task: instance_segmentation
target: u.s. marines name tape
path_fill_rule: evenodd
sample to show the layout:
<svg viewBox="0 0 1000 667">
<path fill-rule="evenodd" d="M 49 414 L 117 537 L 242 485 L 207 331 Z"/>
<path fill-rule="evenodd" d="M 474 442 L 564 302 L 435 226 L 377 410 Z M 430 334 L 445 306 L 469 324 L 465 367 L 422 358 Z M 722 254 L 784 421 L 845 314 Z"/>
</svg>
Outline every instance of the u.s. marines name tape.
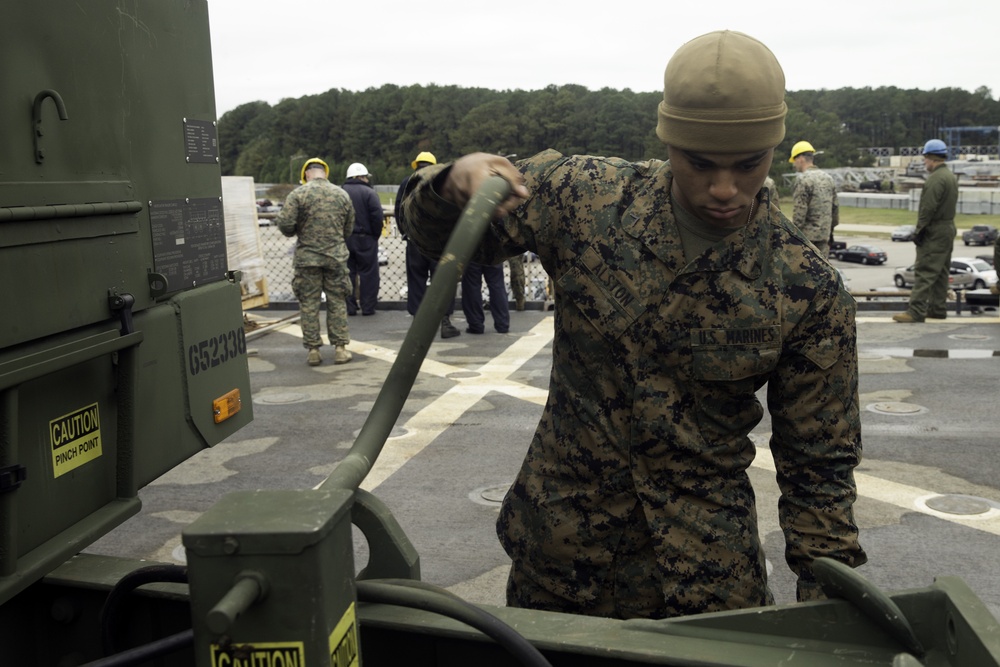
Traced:
<svg viewBox="0 0 1000 667">
<path fill-rule="evenodd" d="M 58 477 L 102 455 L 102 446 L 99 405 L 95 403 L 49 421 L 50 442 L 52 450 L 53 476 Z"/>
</svg>

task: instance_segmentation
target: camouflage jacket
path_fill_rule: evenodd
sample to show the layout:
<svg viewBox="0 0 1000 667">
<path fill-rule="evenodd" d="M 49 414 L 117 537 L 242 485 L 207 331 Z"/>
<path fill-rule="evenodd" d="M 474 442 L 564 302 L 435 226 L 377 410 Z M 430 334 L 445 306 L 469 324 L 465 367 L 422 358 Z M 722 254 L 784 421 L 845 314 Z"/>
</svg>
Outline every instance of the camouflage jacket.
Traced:
<svg viewBox="0 0 1000 667">
<path fill-rule="evenodd" d="M 943 164 L 929 173 L 924 184 L 919 201 L 917 223 L 915 233 L 920 234 L 930 225 L 951 225 L 951 237 L 956 233 L 954 221 L 957 207 L 958 193 L 957 179 L 953 173 Z"/>
<path fill-rule="evenodd" d="M 810 167 L 797 177 L 793 191 L 793 222 L 811 242 L 828 242 L 833 227 L 839 223 L 839 209 L 835 185 L 832 177 L 815 167 Z"/>
<path fill-rule="evenodd" d="M 555 328 L 548 400 L 522 467 L 503 504 L 497 533 L 514 561 L 546 589 L 586 607 L 616 575 L 616 551 L 635 512 L 647 523 L 656 555 L 647 576 L 660 587 L 669 616 L 754 606 L 770 602 L 748 468 L 757 452 L 749 434 L 764 414 L 756 393 L 766 384 L 772 431 L 770 446 L 782 495 L 777 513 L 786 538 L 786 562 L 799 576 L 799 593 L 803 600 L 820 596 L 809 567 L 813 557 L 828 556 L 855 567 L 865 561 L 851 507 L 857 495 L 852 472 L 861 457 L 855 305 L 836 272 L 775 207 L 763 208 L 740 233 L 686 262 L 668 194 L 673 180 L 668 163 L 562 155 L 550 150 L 518 163 L 531 195 L 514 213 L 491 225 L 475 260 L 495 264 L 522 247 L 537 253 L 555 284 Z M 439 257 L 460 211 L 433 192 L 433 181 L 448 165 L 437 165 L 412 176 L 405 205 L 413 239 L 429 255 Z"/>
<path fill-rule="evenodd" d="M 294 258 L 294 267 L 315 266 L 330 268 L 347 261 L 349 253 L 345 242 L 354 229 L 355 211 L 350 198 L 344 190 L 325 179 L 319 178 L 298 187 L 289 194 L 277 219 L 277 225 L 282 234 L 288 237 L 297 236 L 297 241 Z"/>
</svg>

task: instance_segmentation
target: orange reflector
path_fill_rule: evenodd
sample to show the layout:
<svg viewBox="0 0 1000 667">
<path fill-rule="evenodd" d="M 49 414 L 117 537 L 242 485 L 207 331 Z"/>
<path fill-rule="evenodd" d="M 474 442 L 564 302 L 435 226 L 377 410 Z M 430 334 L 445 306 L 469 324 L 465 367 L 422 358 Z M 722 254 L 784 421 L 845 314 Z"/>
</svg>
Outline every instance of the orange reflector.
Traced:
<svg viewBox="0 0 1000 667">
<path fill-rule="evenodd" d="M 215 423 L 219 423 L 231 417 L 240 411 L 241 407 L 240 389 L 234 389 L 221 397 L 213 401 L 213 411 Z"/>
</svg>

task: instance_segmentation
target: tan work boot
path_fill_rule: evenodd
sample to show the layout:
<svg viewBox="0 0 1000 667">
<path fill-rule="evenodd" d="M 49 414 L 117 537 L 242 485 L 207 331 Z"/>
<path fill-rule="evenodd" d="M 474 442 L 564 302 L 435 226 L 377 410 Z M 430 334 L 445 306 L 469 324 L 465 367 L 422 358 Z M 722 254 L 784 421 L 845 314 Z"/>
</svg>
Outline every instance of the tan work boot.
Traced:
<svg viewBox="0 0 1000 667">
<path fill-rule="evenodd" d="M 344 364 L 349 362 L 352 358 L 351 352 L 347 351 L 344 345 L 338 345 L 335 347 L 334 360 L 334 364 Z"/>
<path fill-rule="evenodd" d="M 307 364 L 310 366 L 317 366 L 322 363 L 322 359 L 319 348 L 310 348 L 307 359 Z"/>
<path fill-rule="evenodd" d="M 914 316 L 908 312 L 904 312 L 899 314 L 894 315 L 892 319 L 897 322 L 908 323 L 916 323 L 923 322 L 923 318 L 918 318 Z"/>
</svg>

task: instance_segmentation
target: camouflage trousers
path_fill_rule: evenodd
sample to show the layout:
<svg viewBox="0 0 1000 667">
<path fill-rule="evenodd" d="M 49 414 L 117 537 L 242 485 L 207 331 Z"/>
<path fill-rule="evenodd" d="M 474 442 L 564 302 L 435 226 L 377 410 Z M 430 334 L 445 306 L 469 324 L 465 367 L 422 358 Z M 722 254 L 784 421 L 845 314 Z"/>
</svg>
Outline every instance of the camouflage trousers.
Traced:
<svg viewBox="0 0 1000 667">
<path fill-rule="evenodd" d="M 525 297 L 525 274 L 523 254 L 507 259 L 510 272 L 510 280 L 511 292 L 515 300 L 520 303 Z"/>
<path fill-rule="evenodd" d="M 323 343 L 320 333 L 319 313 L 322 303 L 322 294 L 326 295 L 327 315 L 326 319 L 328 336 L 331 346 L 346 345 L 350 342 L 345 299 L 349 291 L 346 264 L 334 268 L 312 267 L 296 267 L 292 284 L 292 288 L 300 307 L 300 324 L 303 336 L 303 346 L 308 349 L 321 347 Z"/>
</svg>

